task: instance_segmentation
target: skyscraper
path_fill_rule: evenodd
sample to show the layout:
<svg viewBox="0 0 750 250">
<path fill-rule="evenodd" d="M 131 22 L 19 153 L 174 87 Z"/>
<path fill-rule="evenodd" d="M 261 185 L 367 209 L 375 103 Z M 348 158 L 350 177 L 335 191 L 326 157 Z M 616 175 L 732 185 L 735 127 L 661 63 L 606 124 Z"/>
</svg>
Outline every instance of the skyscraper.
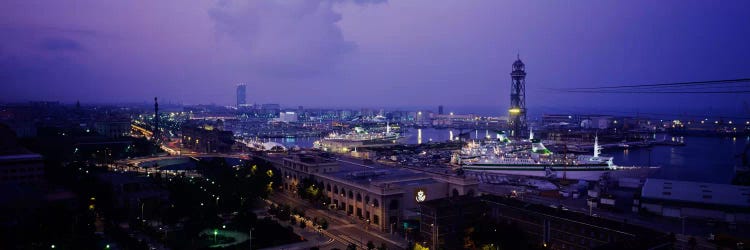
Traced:
<svg viewBox="0 0 750 250">
<path fill-rule="evenodd" d="M 438 114 L 440 115 L 444 114 L 444 109 L 442 105 L 439 105 L 438 110 Z"/>
<path fill-rule="evenodd" d="M 525 84 L 525 77 L 526 75 L 524 63 L 520 59 L 520 54 L 512 65 L 512 72 L 510 73 L 512 80 L 510 95 L 509 119 L 508 119 L 511 130 L 511 136 L 520 136 L 524 133 L 526 126 Z"/>
<path fill-rule="evenodd" d="M 236 105 L 238 108 L 246 104 L 246 84 L 238 84 L 236 90 Z"/>
</svg>

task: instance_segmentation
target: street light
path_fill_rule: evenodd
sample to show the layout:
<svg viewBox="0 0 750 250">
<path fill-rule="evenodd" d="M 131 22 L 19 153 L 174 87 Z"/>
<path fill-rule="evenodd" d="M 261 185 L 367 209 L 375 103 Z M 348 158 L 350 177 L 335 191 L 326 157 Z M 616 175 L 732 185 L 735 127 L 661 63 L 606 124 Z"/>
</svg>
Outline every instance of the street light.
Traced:
<svg viewBox="0 0 750 250">
<path fill-rule="evenodd" d="M 215 245 L 217 241 L 218 229 L 215 229 L 214 232 L 214 237 L 215 235 L 214 241 Z"/>
<path fill-rule="evenodd" d="M 252 249 L 252 231 L 254 230 L 254 226 L 253 228 L 252 226 L 249 232 L 249 245 L 248 249 Z"/>
<path fill-rule="evenodd" d="M 685 235 L 685 220 L 686 216 L 682 216 L 680 217 L 682 221 L 682 235 Z"/>
</svg>

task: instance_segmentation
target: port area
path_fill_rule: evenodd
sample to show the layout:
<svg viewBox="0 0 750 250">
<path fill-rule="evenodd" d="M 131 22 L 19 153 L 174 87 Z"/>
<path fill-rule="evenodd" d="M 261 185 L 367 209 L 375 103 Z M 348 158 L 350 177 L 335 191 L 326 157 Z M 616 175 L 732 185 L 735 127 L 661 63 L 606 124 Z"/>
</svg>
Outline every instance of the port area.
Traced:
<svg viewBox="0 0 750 250">
<path fill-rule="evenodd" d="M 480 192 L 488 194 L 510 197 L 514 197 L 525 202 L 543 205 L 565 210 L 608 219 L 624 223 L 642 226 L 669 233 L 674 233 L 677 240 L 676 244 L 687 244 L 690 237 L 694 237 L 698 242 L 698 249 L 715 249 L 719 246 L 725 246 L 729 247 L 735 244 L 731 239 L 745 239 L 750 238 L 750 225 L 746 224 L 687 217 L 666 217 L 634 209 L 636 201 L 641 191 L 640 186 L 622 187 L 615 184 L 609 184 L 603 192 L 600 182 L 589 182 L 573 180 L 550 180 L 530 177 L 483 173 L 467 173 L 467 175 L 474 176 L 480 181 Z M 717 235 L 723 236 L 726 242 L 716 241 Z"/>
</svg>

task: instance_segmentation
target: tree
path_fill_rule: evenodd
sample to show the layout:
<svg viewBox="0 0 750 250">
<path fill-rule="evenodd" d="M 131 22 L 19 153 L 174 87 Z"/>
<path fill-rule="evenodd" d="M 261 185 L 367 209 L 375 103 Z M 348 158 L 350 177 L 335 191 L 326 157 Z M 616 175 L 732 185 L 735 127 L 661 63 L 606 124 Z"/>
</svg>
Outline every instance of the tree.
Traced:
<svg viewBox="0 0 750 250">
<path fill-rule="evenodd" d="M 697 245 L 697 241 L 696 238 L 691 236 L 688 241 L 688 246 L 689 244 L 690 249 L 695 249 Z"/>
<path fill-rule="evenodd" d="M 375 247 L 374 243 L 370 240 L 371 241 L 368 241 L 366 245 L 368 250 L 373 250 Z"/>
<path fill-rule="evenodd" d="M 418 243 L 415 244 L 413 249 L 416 250 L 429 250 L 429 248 L 425 247 Z"/>
<path fill-rule="evenodd" d="M 381 250 L 387 250 L 387 247 L 385 243 L 381 243 L 381 245 L 376 249 Z"/>
<path fill-rule="evenodd" d="M 297 186 L 297 193 L 304 199 L 308 199 L 311 203 L 316 204 L 321 202 L 325 198 L 323 194 L 323 187 L 322 183 L 317 182 L 313 179 L 309 178 L 303 178 Z"/>
<path fill-rule="evenodd" d="M 279 211 L 279 207 L 277 205 L 273 204 L 269 207 L 268 212 L 268 213 L 275 216 L 277 215 Z"/>
<path fill-rule="evenodd" d="M 284 205 L 279 208 L 279 210 L 277 216 L 280 220 L 285 221 L 286 221 L 290 220 L 291 216 L 290 217 L 291 213 L 289 206 L 288 205 Z"/>
<path fill-rule="evenodd" d="M 356 250 L 356 248 L 357 248 L 355 244 L 351 243 L 347 246 L 347 250 Z"/>
<path fill-rule="evenodd" d="M 677 241 L 676 234 L 674 232 L 670 232 L 670 234 L 668 236 L 669 241 L 673 244 Z"/>
</svg>

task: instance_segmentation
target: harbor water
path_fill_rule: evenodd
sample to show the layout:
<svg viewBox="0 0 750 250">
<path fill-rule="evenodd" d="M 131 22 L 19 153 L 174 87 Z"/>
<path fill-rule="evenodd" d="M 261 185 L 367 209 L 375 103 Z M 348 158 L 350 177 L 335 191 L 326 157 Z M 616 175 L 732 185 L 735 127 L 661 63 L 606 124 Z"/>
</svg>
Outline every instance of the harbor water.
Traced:
<svg viewBox="0 0 750 250">
<path fill-rule="evenodd" d="M 655 173 L 654 177 L 668 179 L 729 184 L 734 176 L 734 167 L 742 164 L 741 157 L 742 152 L 750 141 L 750 137 L 680 137 L 686 146 L 656 146 L 649 148 L 625 149 L 617 149 L 605 150 L 604 153 L 613 156 L 616 164 L 624 166 L 634 165 L 643 166 L 651 165 L 660 167 L 659 171 Z"/>
</svg>

